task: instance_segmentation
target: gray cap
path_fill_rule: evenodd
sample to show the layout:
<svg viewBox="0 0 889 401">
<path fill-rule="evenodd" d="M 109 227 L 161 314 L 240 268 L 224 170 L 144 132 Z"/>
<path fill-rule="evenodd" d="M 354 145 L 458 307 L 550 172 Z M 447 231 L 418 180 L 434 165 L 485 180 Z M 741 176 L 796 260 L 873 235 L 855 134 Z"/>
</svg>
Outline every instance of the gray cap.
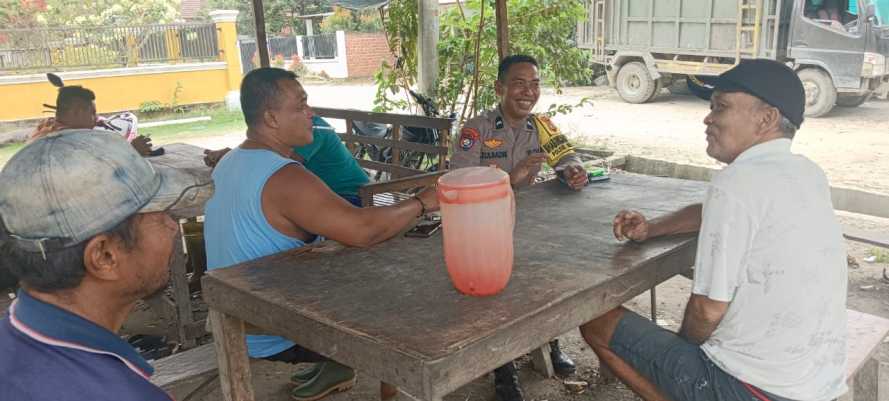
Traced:
<svg viewBox="0 0 889 401">
<path fill-rule="evenodd" d="M 36 141 L 20 150 L 0 172 L 0 218 L 10 235 L 9 240 L 26 250 L 35 252 L 62 248 L 81 243 L 100 233 L 110 230 L 134 214 L 164 211 L 176 204 L 185 190 L 168 177 L 176 173 L 168 168 L 156 168 L 136 152 L 129 143 L 118 135 L 87 129 L 61 131 Z"/>
</svg>

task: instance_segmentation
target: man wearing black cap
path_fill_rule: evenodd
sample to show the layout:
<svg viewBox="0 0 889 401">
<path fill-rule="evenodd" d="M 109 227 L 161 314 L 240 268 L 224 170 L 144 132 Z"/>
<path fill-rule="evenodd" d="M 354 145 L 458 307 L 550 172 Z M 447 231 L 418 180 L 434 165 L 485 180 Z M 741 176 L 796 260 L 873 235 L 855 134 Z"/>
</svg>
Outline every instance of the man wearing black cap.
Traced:
<svg viewBox="0 0 889 401">
<path fill-rule="evenodd" d="M 846 327 L 846 254 L 841 232 L 833 211 L 827 180 L 822 170 L 808 159 L 790 152 L 791 140 L 803 121 L 805 94 L 801 83 L 792 69 L 770 60 L 749 60 L 706 82 L 712 86 L 711 111 L 705 118 L 708 155 L 728 165 L 713 178 L 703 204 L 692 205 L 668 215 L 648 220 L 637 211 L 622 211 L 614 218 L 614 234 L 618 240 L 640 241 L 663 235 L 699 232 L 693 287 L 679 334 L 668 331 L 624 308 L 617 308 L 582 326 L 580 331 L 605 366 L 645 400 L 831 400 L 845 393 Z"/>
</svg>

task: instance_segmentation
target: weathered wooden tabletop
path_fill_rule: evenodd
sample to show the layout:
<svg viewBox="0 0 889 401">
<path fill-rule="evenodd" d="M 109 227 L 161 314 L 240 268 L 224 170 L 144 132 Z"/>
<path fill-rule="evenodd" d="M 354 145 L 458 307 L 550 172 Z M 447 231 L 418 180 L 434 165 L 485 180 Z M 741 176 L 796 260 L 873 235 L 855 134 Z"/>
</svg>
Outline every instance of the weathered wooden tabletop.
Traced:
<svg viewBox="0 0 889 401">
<path fill-rule="evenodd" d="M 180 143 L 161 145 L 165 151 L 163 155 L 146 158 L 157 168 L 166 168 L 173 171 L 172 177 L 177 188 L 185 189 L 194 185 L 169 212 L 177 217 L 195 217 L 203 214 L 203 209 L 205 204 L 213 194 L 213 188 L 211 174 L 211 169 L 204 164 L 203 159 L 205 149 L 197 146 Z M 210 184 L 203 186 L 196 186 L 200 184 Z"/>
<path fill-rule="evenodd" d="M 615 307 L 693 265 L 695 236 L 668 237 L 640 244 L 616 242 L 612 233 L 612 219 L 620 209 L 632 208 L 654 217 L 703 199 L 704 183 L 617 173 L 608 182 L 596 183 L 577 193 L 556 182 L 545 183 L 517 192 L 514 269 L 508 287 L 496 296 L 481 298 L 460 295 L 449 282 L 443 257 L 441 234 L 425 239 L 399 237 L 369 249 L 343 249 L 334 253 L 292 251 L 209 273 L 203 281 L 203 298 L 222 320 L 213 324 L 218 343 L 222 377 L 232 381 L 223 385 L 226 398 L 240 400 L 252 399 L 252 390 L 234 381 L 249 381 L 240 320 L 291 338 L 296 342 L 389 383 L 420 399 L 437 400 L 472 380 Z"/>
</svg>

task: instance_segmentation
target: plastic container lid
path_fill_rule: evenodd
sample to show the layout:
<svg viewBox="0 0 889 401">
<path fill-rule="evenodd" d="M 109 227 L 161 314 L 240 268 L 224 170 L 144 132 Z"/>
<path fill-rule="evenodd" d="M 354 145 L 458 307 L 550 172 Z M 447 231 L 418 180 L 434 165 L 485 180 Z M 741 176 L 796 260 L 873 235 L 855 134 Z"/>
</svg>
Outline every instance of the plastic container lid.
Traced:
<svg viewBox="0 0 889 401">
<path fill-rule="evenodd" d="M 504 197 L 511 189 L 509 175 L 496 167 L 467 167 L 448 172 L 438 179 L 437 191 L 440 202 L 455 204 L 475 203 L 488 201 Z"/>
<path fill-rule="evenodd" d="M 505 172 L 495 167 L 486 167 L 469 167 L 453 170 L 445 174 L 438 179 L 438 185 L 447 187 L 450 189 L 462 189 L 466 188 L 479 189 L 496 185 L 509 184 L 509 175 Z"/>
</svg>

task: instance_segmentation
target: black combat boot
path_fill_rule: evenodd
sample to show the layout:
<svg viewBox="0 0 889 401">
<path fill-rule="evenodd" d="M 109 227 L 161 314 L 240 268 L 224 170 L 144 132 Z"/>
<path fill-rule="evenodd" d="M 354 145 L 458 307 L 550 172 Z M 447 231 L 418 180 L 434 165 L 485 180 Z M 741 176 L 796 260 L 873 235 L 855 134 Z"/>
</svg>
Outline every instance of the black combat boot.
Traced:
<svg viewBox="0 0 889 401">
<path fill-rule="evenodd" d="M 511 361 L 506 364 L 494 370 L 495 380 L 495 390 L 497 401 L 524 401 L 524 395 L 519 385 L 516 366 L 514 362 Z"/>
<path fill-rule="evenodd" d="M 576 372 L 576 368 L 575 363 L 565 354 L 561 352 L 558 339 L 555 339 L 550 342 L 551 351 L 550 349 L 550 355 L 554 371 L 558 376 L 568 376 Z"/>
</svg>

